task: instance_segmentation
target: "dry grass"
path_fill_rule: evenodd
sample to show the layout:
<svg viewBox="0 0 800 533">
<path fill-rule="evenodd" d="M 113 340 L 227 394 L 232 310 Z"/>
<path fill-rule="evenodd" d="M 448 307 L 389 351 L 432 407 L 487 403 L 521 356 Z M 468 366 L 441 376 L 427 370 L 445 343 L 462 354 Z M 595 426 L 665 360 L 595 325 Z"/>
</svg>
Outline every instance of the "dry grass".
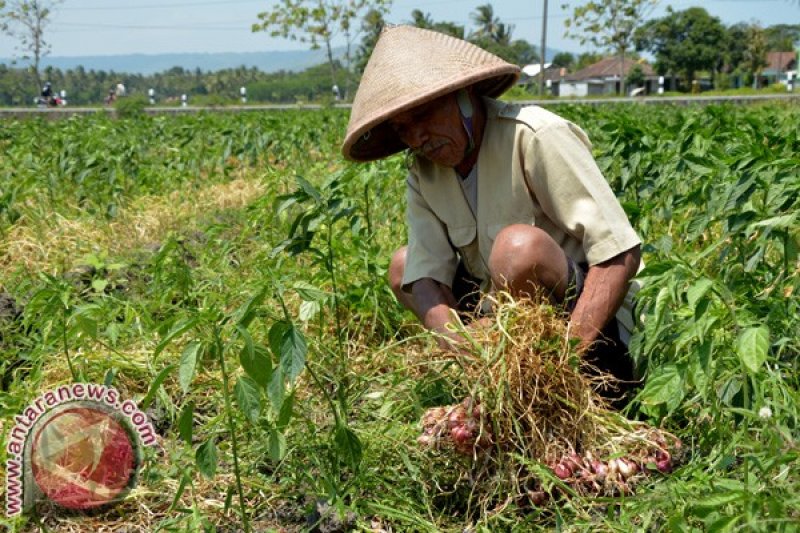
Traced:
<svg viewBox="0 0 800 533">
<path fill-rule="evenodd" d="M 31 272 L 45 272 L 54 273 L 70 269 L 75 260 L 89 253 L 105 250 L 112 254 L 126 252 L 163 239 L 171 232 L 191 230 L 196 221 L 211 211 L 243 207 L 265 193 L 264 183 L 251 179 L 237 179 L 230 182 L 212 185 L 198 191 L 179 189 L 166 196 L 147 196 L 136 199 L 129 207 L 122 209 L 116 218 L 106 225 L 98 225 L 95 220 L 65 218 L 57 214 L 47 219 L 33 220 L 24 218 L 10 230 L 0 245 L 0 279 L 9 277 L 11 273 L 21 269 Z"/>
</svg>

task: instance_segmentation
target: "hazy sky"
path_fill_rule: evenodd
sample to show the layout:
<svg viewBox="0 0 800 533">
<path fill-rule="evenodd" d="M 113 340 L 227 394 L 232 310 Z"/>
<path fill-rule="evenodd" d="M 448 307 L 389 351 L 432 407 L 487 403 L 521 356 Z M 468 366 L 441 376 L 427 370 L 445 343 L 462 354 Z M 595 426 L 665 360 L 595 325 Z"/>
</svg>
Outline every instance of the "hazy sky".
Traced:
<svg viewBox="0 0 800 533">
<path fill-rule="evenodd" d="M 251 33 L 250 26 L 258 20 L 256 14 L 275 4 L 277 0 L 164 0 L 124 0 L 117 2 L 106 0 L 65 0 L 57 10 L 46 32 L 46 38 L 52 45 L 51 56 L 76 56 L 142 53 L 146 54 L 192 52 L 239 52 L 304 49 L 305 45 L 296 41 L 270 37 L 267 33 Z M 652 16 L 664 14 L 667 4 L 678 10 L 701 5 L 727 24 L 756 21 L 765 26 L 781 23 L 800 24 L 800 0 L 662 0 Z M 419 9 L 430 14 L 434 21 L 445 20 L 472 26 L 469 13 L 488 0 L 395 0 L 388 21 L 395 23 L 408 22 L 412 9 Z M 501 21 L 514 24 L 513 37 L 526 39 L 538 46 L 541 38 L 543 0 L 495 0 L 490 2 Z M 572 6 L 582 4 L 585 0 L 549 0 L 548 30 L 548 47 L 576 52 L 585 49 L 576 42 L 564 38 L 564 21 L 573 8 L 562 9 L 566 1 Z M 7 37 L 0 37 L 0 57 L 16 56 L 15 41 Z"/>
</svg>

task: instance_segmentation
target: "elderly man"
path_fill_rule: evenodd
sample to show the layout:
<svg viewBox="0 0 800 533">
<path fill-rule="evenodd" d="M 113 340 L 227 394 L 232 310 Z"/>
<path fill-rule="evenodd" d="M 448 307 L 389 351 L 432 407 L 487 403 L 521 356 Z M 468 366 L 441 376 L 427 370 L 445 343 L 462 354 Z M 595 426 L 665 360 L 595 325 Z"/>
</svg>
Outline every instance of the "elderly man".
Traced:
<svg viewBox="0 0 800 533">
<path fill-rule="evenodd" d="M 627 381 L 633 377 L 625 343 L 633 326 L 631 280 L 640 266 L 640 240 L 593 159 L 588 138 L 579 127 L 539 107 L 511 105 L 493 100 L 517 81 L 519 68 L 464 41 L 419 28 L 396 26 L 384 30 L 367 65 L 355 99 L 342 153 L 355 162 L 374 160 L 408 148 L 407 212 L 408 246 L 396 251 L 390 264 L 389 281 L 399 301 L 415 313 L 426 327 L 452 338 L 452 310 L 465 311 L 476 305 L 469 292 L 502 289 L 521 296 L 543 291 L 569 314 L 572 334 L 579 340 L 580 348 L 595 365 Z"/>
</svg>

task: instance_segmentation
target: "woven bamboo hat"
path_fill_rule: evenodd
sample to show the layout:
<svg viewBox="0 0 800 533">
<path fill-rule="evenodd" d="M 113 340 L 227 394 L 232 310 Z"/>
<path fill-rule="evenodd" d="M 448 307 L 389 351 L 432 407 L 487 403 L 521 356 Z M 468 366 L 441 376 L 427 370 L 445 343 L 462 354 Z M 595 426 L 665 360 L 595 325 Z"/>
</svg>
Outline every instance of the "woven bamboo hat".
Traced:
<svg viewBox="0 0 800 533">
<path fill-rule="evenodd" d="M 519 68 L 470 43 L 441 33 L 409 26 L 392 26 L 384 29 L 365 68 L 360 85 L 354 99 L 342 152 L 346 158 L 355 161 L 370 161 L 382 158 L 402 150 L 406 147 L 387 124 L 387 120 L 396 115 L 459 89 L 474 85 L 477 94 L 493 97 L 500 95 L 514 83 L 519 75 Z"/>
</svg>

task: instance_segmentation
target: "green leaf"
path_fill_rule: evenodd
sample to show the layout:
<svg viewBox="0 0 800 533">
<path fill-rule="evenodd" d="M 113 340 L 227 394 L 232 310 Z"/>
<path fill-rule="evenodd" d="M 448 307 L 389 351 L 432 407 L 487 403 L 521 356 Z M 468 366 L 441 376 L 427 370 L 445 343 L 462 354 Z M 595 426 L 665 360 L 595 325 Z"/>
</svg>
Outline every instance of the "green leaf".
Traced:
<svg viewBox="0 0 800 533">
<path fill-rule="evenodd" d="M 91 285 L 94 291 L 98 293 L 102 293 L 106 288 L 108 285 L 108 281 L 104 279 L 96 279 L 91 282 Z"/>
<path fill-rule="evenodd" d="M 262 287 L 254 296 L 249 299 L 246 303 L 236 310 L 233 316 L 233 320 L 242 328 L 247 328 L 255 317 L 257 308 L 263 301 L 266 295 L 267 289 L 266 287 Z"/>
<path fill-rule="evenodd" d="M 698 302 L 709 290 L 713 286 L 713 282 L 709 279 L 705 278 L 701 278 L 690 287 L 687 291 L 687 300 L 690 306 L 694 310 L 696 307 Z"/>
<path fill-rule="evenodd" d="M 203 346 L 199 341 L 192 341 L 184 349 L 180 360 L 179 373 L 179 383 L 184 393 L 188 392 L 191 383 L 194 378 L 197 362 L 202 352 Z"/>
<path fill-rule="evenodd" d="M 713 168 L 706 165 L 704 161 L 696 156 L 693 156 L 689 154 L 685 154 L 683 163 L 691 170 L 694 175 L 703 176 L 709 174 L 713 171 Z"/>
<path fill-rule="evenodd" d="M 732 406 L 736 397 L 742 389 L 742 382 L 739 377 L 733 376 L 717 388 L 717 393 L 718 397 L 722 403 L 728 406 Z"/>
<path fill-rule="evenodd" d="M 274 324 L 270 330 L 269 335 L 270 346 L 273 352 L 279 360 L 284 374 L 289 383 L 292 383 L 303 370 L 305 363 L 305 358 L 307 351 L 307 345 L 305 339 L 300 330 L 290 323 L 285 321 L 279 321 Z"/>
<path fill-rule="evenodd" d="M 328 295 L 323 291 L 306 282 L 299 281 L 293 284 L 293 287 L 298 293 L 303 300 L 317 302 L 323 301 Z"/>
<path fill-rule="evenodd" d="M 795 227 L 796 225 L 795 219 L 798 217 L 796 211 L 795 213 L 778 216 L 767 219 L 751 224 L 748 228 L 748 232 L 751 232 L 754 228 L 763 227 L 773 229 L 778 228 L 782 229 Z"/>
<path fill-rule="evenodd" d="M 254 344 L 251 352 L 247 344 L 242 350 L 240 354 L 240 364 L 249 377 L 262 388 L 266 387 L 270 381 L 273 371 L 271 358 L 266 348 L 260 345 Z"/>
<path fill-rule="evenodd" d="M 718 519 L 708 526 L 707 533 L 722 533 L 730 531 L 733 531 L 733 526 L 738 522 L 741 517 L 739 516 L 725 516 Z"/>
<path fill-rule="evenodd" d="M 104 379 L 104 385 L 107 387 L 111 387 L 116 373 L 116 371 L 113 367 L 106 372 Z"/>
<path fill-rule="evenodd" d="M 704 495 L 698 499 L 698 503 L 693 504 L 692 508 L 696 510 L 716 510 L 727 505 L 738 501 L 745 497 L 744 493 L 738 492 L 726 492 L 724 493 Z"/>
<path fill-rule="evenodd" d="M 261 397 L 258 385 L 253 380 L 246 376 L 240 376 L 234 388 L 234 393 L 240 409 L 247 419 L 253 424 L 257 423 L 261 413 Z"/>
<path fill-rule="evenodd" d="M 284 400 L 284 391 L 283 372 L 280 366 L 274 368 L 267 390 L 267 395 L 274 413 L 278 413 L 281 411 Z"/>
<path fill-rule="evenodd" d="M 301 322 L 306 323 L 311 320 L 320 312 L 321 308 L 320 304 L 315 301 L 303 301 L 300 306 L 298 316 Z"/>
<path fill-rule="evenodd" d="M 358 468 L 362 458 L 362 445 L 360 440 L 356 434 L 347 426 L 340 425 L 336 427 L 334 439 L 338 452 L 342 455 L 349 466 L 355 470 Z"/>
<path fill-rule="evenodd" d="M 286 437 L 282 434 L 274 429 L 270 429 L 268 441 L 270 458 L 275 461 L 279 461 L 285 457 L 287 446 Z"/>
<path fill-rule="evenodd" d="M 176 492 L 174 496 L 169 510 L 174 511 L 181 497 L 190 481 L 189 475 L 185 471 L 182 476 L 178 487 Z"/>
<path fill-rule="evenodd" d="M 304 178 L 300 176 L 296 176 L 296 180 L 304 192 L 314 199 L 317 203 L 321 202 L 322 198 L 318 190 L 309 182 Z"/>
<path fill-rule="evenodd" d="M 285 321 L 276 321 L 271 327 L 268 334 L 269 344 L 271 350 L 277 360 L 280 360 L 281 356 L 281 347 L 284 334 L 288 329 L 292 327 L 292 323 Z"/>
<path fill-rule="evenodd" d="M 108 324 L 105 330 L 104 334 L 109 340 L 112 346 L 116 346 L 121 332 L 122 328 L 119 323 L 113 322 Z"/>
<path fill-rule="evenodd" d="M 233 497 L 236 491 L 235 485 L 229 485 L 226 491 L 226 496 L 224 502 L 223 510 L 223 514 L 227 514 L 231 507 L 233 501 Z"/>
<path fill-rule="evenodd" d="M 753 327 L 743 330 L 739 335 L 736 342 L 736 350 L 743 365 L 751 374 L 757 374 L 767 358 L 769 347 L 769 329 L 764 325 L 759 327 Z"/>
<path fill-rule="evenodd" d="M 198 323 L 199 319 L 195 318 L 187 319 L 179 321 L 159 343 L 156 347 L 153 355 L 154 357 L 158 356 L 169 343 L 176 337 L 191 329 Z"/>
<path fill-rule="evenodd" d="M 146 409 L 153 400 L 158 389 L 163 383 L 166 378 L 174 369 L 177 365 L 171 364 L 162 369 L 156 377 L 146 395 L 139 404 L 140 409 Z"/>
<path fill-rule="evenodd" d="M 281 407 L 279 415 L 276 422 L 276 426 L 279 430 L 283 430 L 288 424 L 291 419 L 293 411 L 294 400 L 295 396 L 293 391 L 289 396 L 285 398 Z"/>
<path fill-rule="evenodd" d="M 195 456 L 195 462 L 198 469 L 204 476 L 210 479 L 214 477 L 217 468 L 218 458 L 214 438 L 212 437 L 203 443 L 197 448 Z"/>
<path fill-rule="evenodd" d="M 696 350 L 696 358 L 707 376 L 710 377 L 711 369 L 710 364 L 712 359 L 712 355 L 714 347 L 713 339 L 706 339 Z"/>
<path fill-rule="evenodd" d="M 194 403 L 193 401 L 189 401 L 182 409 L 178 419 L 178 429 L 181 440 L 191 445 L 192 441 L 193 425 Z"/>
<path fill-rule="evenodd" d="M 644 390 L 640 393 L 639 398 L 642 403 L 646 405 L 657 405 L 666 404 L 670 410 L 676 408 L 682 400 L 684 395 L 684 382 L 677 366 L 673 364 L 668 364 L 663 367 L 652 377 L 647 380 Z"/>
<path fill-rule="evenodd" d="M 247 353 L 247 357 L 252 358 L 254 353 L 254 342 L 248 330 L 240 325 L 236 323 L 235 328 L 244 342 L 243 354 L 245 352 Z"/>
<path fill-rule="evenodd" d="M 304 369 L 307 350 L 307 345 L 304 337 L 298 328 L 292 326 L 284 335 L 283 341 L 281 347 L 281 364 L 284 369 L 289 383 L 293 383 L 296 378 Z"/>
<path fill-rule="evenodd" d="M 99 323 L 102 321 L 103 310 L 100 306 L 91 304 L 78 307 L 70 318 L 74 323 L 75 329 L 92 338 L 98 338 Z"/>
</svg>

